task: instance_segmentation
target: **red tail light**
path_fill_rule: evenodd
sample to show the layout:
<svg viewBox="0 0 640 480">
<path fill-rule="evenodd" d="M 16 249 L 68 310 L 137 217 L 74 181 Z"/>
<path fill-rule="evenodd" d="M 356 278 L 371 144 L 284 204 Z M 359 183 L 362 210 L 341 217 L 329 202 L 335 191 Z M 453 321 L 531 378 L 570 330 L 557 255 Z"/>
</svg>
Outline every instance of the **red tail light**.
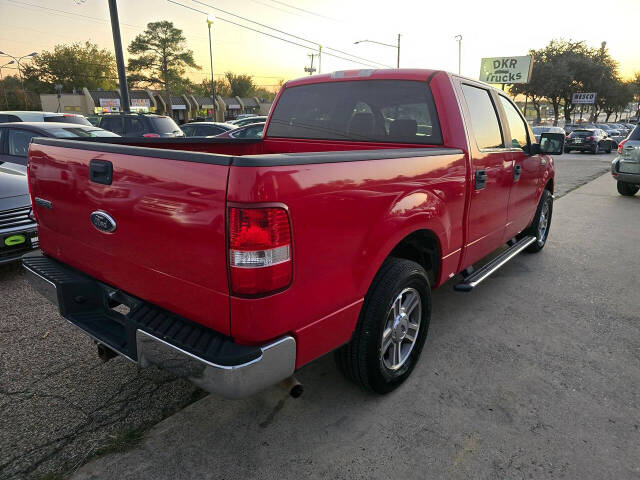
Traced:
<svg viewBox="0 0 640 480">
<path fill-rule="evenodd" d="M 234 293 L 249 295 L 269 293 L 283 288 L 289 285 L 292 279 L 291 238 L 288 214 L 284 208 L 230 208 L 228 232 L 229 236 L 229 261 L 231 284 L 231 288 Z"/>
<path fill-rule="evenodd" d="M 622 154 L 623 153 L 623 149 L 624 145 L 627 141 L 627 139 L 625 139 L 621 141 L 618 146 L 617 151 L 618 154 Z"/>
<path fill-rule="evenodd" d="M 586 139 L 588 141 L 594 140 L 594 137 L 592 136 L 587 136 Z"/>
<path fill-rule="evenodd" d="M 155 133 L 147 133 L 143 134 L 143 137 L 148 138 L 159 138 L 160 136 L 159 134 Z"/>
</svg>

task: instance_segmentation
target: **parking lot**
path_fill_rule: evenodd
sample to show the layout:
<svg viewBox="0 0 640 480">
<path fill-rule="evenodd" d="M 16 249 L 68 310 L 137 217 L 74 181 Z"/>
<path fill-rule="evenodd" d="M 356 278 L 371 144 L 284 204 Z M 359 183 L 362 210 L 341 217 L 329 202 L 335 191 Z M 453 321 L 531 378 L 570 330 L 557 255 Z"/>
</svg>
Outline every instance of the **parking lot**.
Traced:
<svg viewBox="0 0 640 480">
<path fill-rule="evenodd" d="M 448 284 L 435 292 L 431 331 L 419 366 L 405 385 L 384 398 L 364 394 L 340 377 L 329 356 L 302 368 L 299 376 L 307 392 L 296 401 L 275 387 L 242 402 L 218 399 L 156 369 L 141 370 L 121 358 L 102 364 L 91 341 L 58 317 L 54 309 L 28 287 L 18 265 L 0 267 L 0 376 L 0 478 L 24 478 L 74 470 L 96 455 L 127 447 L 127 439 L 142 439 L 126 451 L 98 457 L 77 472 L 74 478 L 178 478 L 185 477 L 248 478 L 388 478 L 392 475 L 411 478 L 471 478 L 629 478 L 640 475 L 640 426 L 637 383 L 640 376 L 637 287 L 640 274 L 636 243 L 640 229 L 640 197 L 618 197 L 611 176 L 598 177 L 607 171 L 614 155 L 569 154 L 557 157 L 556 205 L 549 244 L 541 255 L 521 255 L 471 294 L 454 293 Z"/>
</svg>

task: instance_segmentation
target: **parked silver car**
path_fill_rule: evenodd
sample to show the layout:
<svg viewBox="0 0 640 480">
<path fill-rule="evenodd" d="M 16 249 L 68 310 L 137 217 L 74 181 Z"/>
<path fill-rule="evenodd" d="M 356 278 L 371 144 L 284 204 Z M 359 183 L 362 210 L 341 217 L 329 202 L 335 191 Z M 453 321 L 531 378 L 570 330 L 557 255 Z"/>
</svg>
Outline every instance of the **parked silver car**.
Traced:
<svg viewBox="0 0 640 480">
<path fill-rule="evenodd" d="M 611 172 L 614 179 L 617 180 L 617 189 L 620 194 L 626 196 L 634 196 L 640 189 L 640 126 L 636 126 L 629 136 L 618 145 L 618 155 L 612 162 Z"/>
</svg>

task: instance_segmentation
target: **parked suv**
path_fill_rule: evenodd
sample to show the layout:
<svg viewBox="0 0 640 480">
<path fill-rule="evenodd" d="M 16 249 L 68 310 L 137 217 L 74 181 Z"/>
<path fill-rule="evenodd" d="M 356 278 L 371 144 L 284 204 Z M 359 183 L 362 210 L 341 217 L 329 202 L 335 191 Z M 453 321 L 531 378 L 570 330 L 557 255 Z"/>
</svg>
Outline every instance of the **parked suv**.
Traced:
<svg viewBox="0 0 640 480">
<path fill-rule="evenodd" d="M 91 123 L 82 115 L 76 114 L 34 111 L 0 111 L 0 123 L 13 122 L 46 122 L 69 123 L 91 126 Z"/>
<path fill-rule="evenodd" d="M 640 189 L 640 127 L 636 126 L 629 136 L 619 144 L 618 151 L 618 156 L 613 160 L 611 171 L 613 178 L 617 180 L 617 189 L 620 194 L 626 196 L 634 196 Z"/>
<path fill-rule="evenodd" d="M 147 114 L 137 114 L 117 114 L 105 115 L 101 117 L 98 126 L 124 137 L 184 137 L 184 133 L 176 123 L 169 117 L 163 115 Z"/>
<path fill-rule="evenodd" d="M 569 153 L 574 150 L 583 151 L 587 151 L 596 154 L 603 150 L 608 153 L 618 145 L 609 136 L 606 132 L 598 128 L 594 128 L 592 129 L 575 129 L 568 137 L 564 149 L 565 153 Z"/>
</svg>

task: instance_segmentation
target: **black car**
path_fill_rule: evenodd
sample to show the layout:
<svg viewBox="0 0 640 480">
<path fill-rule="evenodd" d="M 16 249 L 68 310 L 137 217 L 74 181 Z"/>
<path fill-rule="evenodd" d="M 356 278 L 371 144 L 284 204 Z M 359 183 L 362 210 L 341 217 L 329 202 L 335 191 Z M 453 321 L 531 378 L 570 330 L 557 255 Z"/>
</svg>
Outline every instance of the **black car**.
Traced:
<svg viewBox="0 0 640 480">
<path fill-rule="evenodd" d="M 32 137 L 80 138 L 85 137 L 118 136 L 93 126 L 64 123 L 36 122 L 0 123 L 0 264 L 18 260 L 25 253 L 38 247 L 38 238 L 36 222 L 33 217 L 28 189 L 26 172 L 28 147 Z"/>
<path fill-rule="evenodd" d="M 193 122 L 182 125 L 181 128 L 186 137 L 205 137 L 218 135 L 237 128 L 237 126 L 232 124 L 219 122 L 210 122 L 201 121 L 197 122 Z"/>
<path fill-rule="evenodd" d="M 108 130 L 124 137 L 184 137 L 184 133 L 176 123 L 169 117 L 163 115 L 149 114 L 126 114 L 115 114 L 103 115 L 100 119 L 98 126 L 103 129 Z"/>
<path fill-rule="evenodd" d="M 602 151 L 609 153 L 615 148 L 616 144 L 602 129 L 594 128 L 589 129 L 576 129 L 570 133 L 565 144 L 565 154 L 575 150 L 580 151 L 588 151 L 596 154 Z"/>
</svg>

